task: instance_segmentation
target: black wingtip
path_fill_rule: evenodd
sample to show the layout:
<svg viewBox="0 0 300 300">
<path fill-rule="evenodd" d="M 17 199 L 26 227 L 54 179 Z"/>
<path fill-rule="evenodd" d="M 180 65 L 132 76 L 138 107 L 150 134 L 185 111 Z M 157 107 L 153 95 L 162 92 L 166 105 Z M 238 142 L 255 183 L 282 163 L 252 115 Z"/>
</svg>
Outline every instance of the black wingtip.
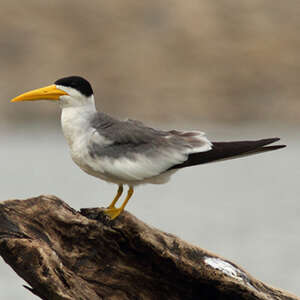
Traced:
<svg viewBox="0 0 300 300">
<path fill-rule="evenodd" d="M 275 138 L 271 138 L 265 139 L 263 140 L 270 141 L 270 143 L 276 142 L 280 140 L 281 139 L 277 137 L 273 137 Z"/>
<path fill-rule="evenodd" d="M 261 149 L 275 150 L 277 149 L 284 148 L 288 145 L 280 144 L 282 145 L 278 145 L 266 146 L 268 145 L 279 141 L 281 139 L 277 137 L 275 137 L 273 138 L 263 139 L 258 142 L 261 142 Z"/>
<path fill-rule="evenodd" d="M 255 142 L 257 142 L 261 144 L 261 146 L 271 144 L 276 142 L 280 140 L 280 138 L 276 137 L 272 138 L 270 138 L 262 139 Z"/>
<path fill-rule="evenodd" d="M 271 145 L 273 146 L 262 147 L 262 149 L 275 150 L 283 148 L 284 148 L 288 145 Z"/>
<path fill-rule="evenodd" d="M 190 154 L 188 158 L 184 163 L 174 166 L 170 169 L 187 167 L 190 166 L 207 163 L 220 160 L 230 159 L 271 151 L 279 149 L 286 147 L 286 145 L 269 145 L 276 142 L 281 139 L 277 137 L 273 137 L 275 138 L 270 138 L 258 140 L 246 141 L 219 142 L 212 142 L 212 149 L 208 151 Z"/>
</svg>

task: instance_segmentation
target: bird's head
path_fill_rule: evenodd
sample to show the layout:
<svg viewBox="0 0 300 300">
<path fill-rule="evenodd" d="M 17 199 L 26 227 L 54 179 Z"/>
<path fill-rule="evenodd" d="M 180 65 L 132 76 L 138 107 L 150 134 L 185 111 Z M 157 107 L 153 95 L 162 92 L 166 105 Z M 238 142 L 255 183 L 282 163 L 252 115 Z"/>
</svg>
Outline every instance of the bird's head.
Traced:
<svg viewBox="0 0 300 300">
<path fill-rule="evenodd" d="M 94 101 L 93 92 L 92 88 L 89 82 L 83 78 L 78 76 L 71 76 L 69 77 L 65 77 L 58 80 L 53 84 L 48 86 L 30 91 L 20 95 L 11 100 L 11 102 L 28 101 L 44 100 L 59 101 L 62 108 L 66 107 L 70 107 L 90 105 L 94 105 Z"/>
</svg>

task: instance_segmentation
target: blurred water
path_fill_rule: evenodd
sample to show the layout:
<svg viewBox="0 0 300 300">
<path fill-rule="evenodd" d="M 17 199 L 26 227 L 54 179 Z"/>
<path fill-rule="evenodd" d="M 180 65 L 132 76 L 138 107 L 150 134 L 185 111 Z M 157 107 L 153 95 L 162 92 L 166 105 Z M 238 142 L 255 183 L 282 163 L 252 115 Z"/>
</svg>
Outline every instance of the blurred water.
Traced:
<svg viewBox="0 0 300 300">
<path fill-rule="evenodd" d="M 149 224 L 176 235 L 199 246 L 212 251 L 237 263 L 258 279 L 272 285 L 300 295 L 300 240 L 299 231 L 300 225 L 299 179 L 300 175 L 299 154 L 300 142 L 298 129 L 277 124 L 261 125 L 246 124 L 242 126 L 200 126 L 216 140 L 260 138 L 276 136 L 282 137 L 284 143 L 288 144 L 288 148 L 275 152 L 246 158 L 189 168 L 177 173 L 167 185 L 158 186 L 150 185 L 139 187 L 126 208 Z M 101 206 L 109 204 L 117 188 L 83 173 L 70 159 L 65 141 L 58 126 L 40 128 L 39 126 L 7 125 L 0 128 L 1 140 L 0 154 L 1 162 L 1 199 L 25 198 L 42 194 L 54 194 L 66 201 L 75 208 Z M 27 300 L 36 298 L 22 287 L 23 281 L 1 260 L 0 267 L 0 299 L 20 299 Z"/>
</svg>

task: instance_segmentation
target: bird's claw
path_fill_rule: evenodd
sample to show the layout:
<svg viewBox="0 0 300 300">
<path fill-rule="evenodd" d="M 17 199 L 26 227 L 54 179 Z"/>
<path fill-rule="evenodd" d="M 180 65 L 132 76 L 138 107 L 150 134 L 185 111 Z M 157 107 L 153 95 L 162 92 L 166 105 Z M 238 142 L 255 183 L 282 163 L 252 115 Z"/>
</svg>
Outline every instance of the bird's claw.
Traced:
<svg viewBox="0 0 300 300">
<path fill-rule="evenodd" d="M 112 208 L 109 207 L 105 209 L 104 212 L 108 217 L 112 220 L 116 218 L 121 214 L 122 210 L 121 208 L 112 207 Z"/>
</svg>

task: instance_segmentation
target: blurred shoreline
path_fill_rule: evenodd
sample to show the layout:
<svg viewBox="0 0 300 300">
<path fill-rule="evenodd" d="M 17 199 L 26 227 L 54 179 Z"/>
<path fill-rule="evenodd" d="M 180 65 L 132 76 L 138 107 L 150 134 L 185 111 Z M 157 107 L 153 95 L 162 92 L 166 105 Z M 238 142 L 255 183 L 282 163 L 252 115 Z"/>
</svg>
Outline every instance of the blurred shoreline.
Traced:
<svg viewBox="0 0 300 300">
<path fill-rule="evenodd" d="M 103 110 L 122 117 L 131 116 L 140 119 L 164 121 L 196 120 L 230 122 L 249 120 L 277 120 L 299 123 L 300 107 L 300 86 L 299 82 L 300 64 L 300 40 L 298 30 L 300 23 L 300 6 L 298 1 L 283 2 L 248 0 L 238 3 L 232 0 L 214 2 L 193 0 L 185 2 L 179 0 L 142 2 L 133 0 L 106 2 L 91 0 L 82 10 L 82 0 L 53 1 L 47 5 L 42 1 L 29 0 L 23 5 L 17 1 L 2 0 L 0 15 L 0 79 L 1 96 L 0 107 L 0 119 L 12 120 L 54 116 L 57 110 L 56 106 L 43 103 L 10 105 L 9 100 L 22 92 L 53 83 L 56 79 L 69 75 L 80 75 L 87 78 L 94 88 L 97 106 Z"/>
</svg>

